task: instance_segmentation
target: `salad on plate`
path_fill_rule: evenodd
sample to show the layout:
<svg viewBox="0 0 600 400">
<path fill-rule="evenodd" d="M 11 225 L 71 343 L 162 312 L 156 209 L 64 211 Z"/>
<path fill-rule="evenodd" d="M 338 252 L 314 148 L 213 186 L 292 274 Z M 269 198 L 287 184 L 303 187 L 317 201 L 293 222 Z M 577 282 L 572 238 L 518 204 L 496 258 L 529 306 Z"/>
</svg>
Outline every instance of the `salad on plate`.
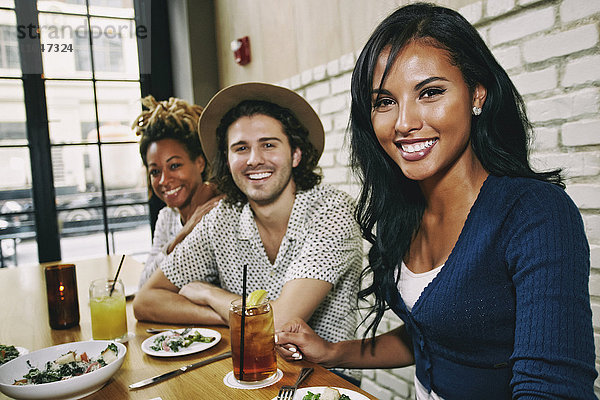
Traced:
<svg viewBox="0 0 600 400">
<path fill-rule="evenodd" d="M 203 351 L 216 345 L 221 339 L 221 334 L 217 331 L 206 328 L 195 328 L 189 327 L 184 328 L 168 330 L 149 337 L 143 341 L 141 347 L 143 352 L 151 356 L 164 357 L 174 357 L 183 356 Z"/>
<path fill-rule="evenodd" d="M 336 388 L 330 387 L 325 387 L 321 393 L 316 394 L 309 391 L 307 393 L 301 400 L 353 400 L 349 396 L 345 394 L 341 394 Z"/>
<path fill-rule="evenodd" d="M 117 359 L 119 350 L 115 344 L 111 343 L 101 353 L 97 358 L 89 358 L 86 352 L 79 354 L 74 351 L 70 351 L 62 355 L 53 361 L 49 361 L 41 368 L 32 365 L 28 359 L 27 364 L 30 368 L 28 373 L 24 375 L 22 379 L 16 380 L 12 385 L 31 385 L 47 383 L 66 380 L 73 377 L 83 375 L 97 370 L 109 364 Z"/>
<path fill-rule="evenodd" d="M 190 334 L 185 334 L 189 332 L 189 330 L 182 332 L 172 331 L 167 334 L 159 335 L 154 338 L 154 343 L 149 348 L 155 351 L 167 351 L 178 352 L 182 349 L 187 348 L 194 343 L 210 343 L 216 340 L 216 337 L 212 336 L 204 336 L 198 331 L 194 331 Z"/>
<path fill-rule="evenodd" d="M 0 365 L 1 365 L 19 356 L 21 352 L 20 352 L 19 348 L 16 347 L 12 345 L 4 345 L 0 344 Z"/>
</svg>

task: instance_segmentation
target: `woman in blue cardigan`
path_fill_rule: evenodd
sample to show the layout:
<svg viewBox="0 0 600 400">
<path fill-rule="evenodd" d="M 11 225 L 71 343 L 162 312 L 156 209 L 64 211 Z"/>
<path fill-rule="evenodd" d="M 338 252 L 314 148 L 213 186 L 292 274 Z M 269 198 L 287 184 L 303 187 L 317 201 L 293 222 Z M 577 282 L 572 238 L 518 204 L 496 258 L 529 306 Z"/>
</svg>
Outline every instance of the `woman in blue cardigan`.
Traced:
<svg viewBox="0 0 600 400">
<path fill-rule="evenodd" d="M 352 78 L 351 140 L 352 162 L 363 184 L 356 213 L 365 238 L 372 244 L 361 298 L 375 296 L 368 327 L 373 340 L 328 343 L 319 338 L 301 321 L 293 321 L 277 335 L 281 353 L 289 359 L 306 358 L 329 367 L 390 368 L 416 364 L 415 389 L 418 399 L 595 399 L 593 384 L 597 376 L 588 288 L 589 249 L 579 211 L 564 191 L 560 171 L 534 172 L 528 163 L 528 140 L 531 129 L 521 96 L 472 25 L 454 11 L 428 4 L 413 4 L 398 9 L 376 28 L 358 59 Z M 389 306 L 405 323 L 391 332 L 376 336 L 376 328 Z"/>
</svg>

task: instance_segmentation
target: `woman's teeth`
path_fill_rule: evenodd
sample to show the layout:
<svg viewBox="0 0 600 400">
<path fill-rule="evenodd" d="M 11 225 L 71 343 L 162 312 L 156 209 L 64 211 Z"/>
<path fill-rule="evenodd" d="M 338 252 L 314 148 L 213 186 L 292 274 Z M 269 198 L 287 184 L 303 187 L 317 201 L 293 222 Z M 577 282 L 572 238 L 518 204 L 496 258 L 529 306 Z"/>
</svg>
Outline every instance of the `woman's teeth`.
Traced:
<svg viewBox="0 0 600 400">
<path fill-rule="evenodd" d="M 163 192 L 166 194 L 164 195 L 172 195 L 178 192 L 181 188 L 181 186 L 174 189 Z"/>
<path fill-rule="evenodd" d="M 424 150 L 425 149 L 430 147 L 435 143 L 437 139 L 434 139 L 423 142 L 416 143 L 410 144 L 401 144 L 402 150 L 408 153 L 412 153 Z"/>
<path fill-rule="evenodd" d="M 268 172 L 264 172 L 266 173 L 250 174 L 248 175 L 250 179 L 255 180 L 263 179 L 268 177 L 271 176 L 272 173 Z"/>
</svg>

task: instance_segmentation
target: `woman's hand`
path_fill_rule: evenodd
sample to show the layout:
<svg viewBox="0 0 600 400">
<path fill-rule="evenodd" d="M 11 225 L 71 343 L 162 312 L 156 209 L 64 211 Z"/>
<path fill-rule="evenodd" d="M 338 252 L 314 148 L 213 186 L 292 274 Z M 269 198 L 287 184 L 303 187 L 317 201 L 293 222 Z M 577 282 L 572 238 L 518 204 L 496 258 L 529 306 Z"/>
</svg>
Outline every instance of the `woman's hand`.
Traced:
<svg viewBox="0 0 600 400">
<path fill-rule="evenodd" d="M 295 318 L 284 325 L 281 330 L 276 332 L 276 345 L 278 351 L 286 360 L 290 361 L 299 360 L 303 358 L 309 361 L 317 363 L 327 367 L 331 367 L 335 366 L 334 356 L 334 347 L 335 345 L 322 339 L 307 325 L 305 321 L 299 318 Z"/>
<path fill-rule="evenodd" d="M 204 216 L 214 208 L 226 195 L 222 194 L 212 198 L 196 208 L 194 212 L 186 222 L 181 230 L 167 248 L 165 253 L 170 254 L 174 250 L 175 246 L 185 239 L 185 238 L 194 228 L 201 220 Z"/>
<path fill-rule="evenodd" d="M 184 230 L 186 227 L 190 227 L 188 234 L 193 229 L 202 218 L 205 215 L 213 209 L 217 204 L 218 206 L 219 201 L 226 196 L 222 194 L 214 197 L 207 201 L 203 204 L 197 207 L 194 212 L 184 226 Z"/>
</svg>

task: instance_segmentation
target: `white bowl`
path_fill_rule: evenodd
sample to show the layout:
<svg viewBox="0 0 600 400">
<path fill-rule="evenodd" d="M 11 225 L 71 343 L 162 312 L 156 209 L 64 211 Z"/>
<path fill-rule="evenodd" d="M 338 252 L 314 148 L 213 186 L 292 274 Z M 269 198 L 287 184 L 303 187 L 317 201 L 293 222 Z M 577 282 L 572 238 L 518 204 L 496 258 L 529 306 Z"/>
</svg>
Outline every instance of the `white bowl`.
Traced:
<svg viewBox="0 0 600 400">
<path fill-rule="evenodd" d="M 0 392 L 16 399 L 77 399 L 88 395 L 100 389 L 116 372 L 122 366 L 127 349 L 123 344 L 110 341 L 99 341 L 73 342 L 50 347 L 19 356 L 0 367 Z M 114 343 L 118 349 L 117 359 L 111 363 L 95 371 L 61 381 L 41 384 L 21 385 L 13 385 L 15 380 L 23 379 L 23 376 L 29 372 L 28 360 L 34 366 L 42 369 L 47 361 L 53 361 L 69 351 L 75 351 L 79 354 L 86 352 L 89 358 L 97 358 L 100 354 L 110 343 Z"/>
</svg>

